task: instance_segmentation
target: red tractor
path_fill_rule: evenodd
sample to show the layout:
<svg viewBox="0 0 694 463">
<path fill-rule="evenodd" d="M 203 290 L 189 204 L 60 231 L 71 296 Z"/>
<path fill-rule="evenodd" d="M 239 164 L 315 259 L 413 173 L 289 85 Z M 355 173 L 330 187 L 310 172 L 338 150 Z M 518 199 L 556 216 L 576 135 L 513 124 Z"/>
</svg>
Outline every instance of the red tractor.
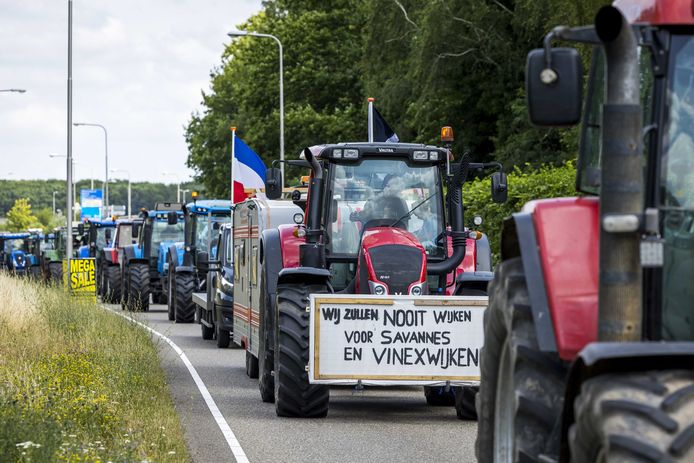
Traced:
<svg viewBox="0 0 694 463">
<path fill-rule="evenodd" d="M 694 237 L 694 2 L 690 0 L 621 0 L 598 11 L 594 26 L 578 28 L 557 27 L 545 38 L 545 47 L 528 54 L 526 85 L 531 122 L 542 127 L 571 126 L 582 120 L 577 186 L 587 197 L 535 200 L 504 223 L 501 245 L 501 262 L 489 287 L 490 299 L 485 322 L 485 339 L 481 357 L 481 385 L 477 400 L 479 423 L 476 450 L 480 462 L 560 461 L 585 462 L 659 461 L 694 462 Z M 574 48 L 552 48 L 552 40 L 572 41 L 594 46 L 586 101 L 582 112 L 582 58 Z"/>
<path fill-rule="evenodd" d="M 307 199 L 298 193 L 292 198 L 305 212 L 294 214 L 295 223 L 263 228 L 271 219 L 254 219 L 243 229 L 243 219 L 252 215 L 242 207 L 235 211 L 234 251 L 235 259 L 235 317 L 240 312 L 250 328 L 243 342 L 249 354 L 247 358 L 249 376 L 259 376 L 261 396 L 265 402 L 275 402 L 278 416 L 321 417 L 328 413 L 329 385 L 424 385 L 428 403 L 456 405 L 459 416 L 474 419 L 474 396 L 478 383 L 478 350 L 481 345 L 483 311 L 466 306 L 486 306 L 486 285 L 492 277 L 491 256 L 486 237 L 465 227 L 461 189 L 469 170 L 497 169 L 492 175 L 492 197 L 498 202 L 506 199 L 506 181 L 500 165 L 464 162 L 450 165 L 449 150 L 440 147 L 402 143 L 342 143 L 304 149 L 304 161 L 291 161 L 311 168 Z M 266 188 L 268 198 L 275 199 L 281 195 L 279 169 L 268 169 Z M 260 204 L 264 218 L 273 205 Z M 364 328 L 338 330 L 345 326 L 359 326 Z M 325 350 L 337 346 L 332 357 Z"/>
</svg>

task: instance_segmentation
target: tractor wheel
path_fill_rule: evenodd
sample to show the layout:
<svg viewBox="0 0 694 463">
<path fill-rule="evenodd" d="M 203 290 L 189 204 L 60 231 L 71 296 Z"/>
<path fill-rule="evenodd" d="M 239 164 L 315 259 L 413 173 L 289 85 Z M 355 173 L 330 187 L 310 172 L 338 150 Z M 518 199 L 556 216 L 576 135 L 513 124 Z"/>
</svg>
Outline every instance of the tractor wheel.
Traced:
<svg viewBox="0 0 694 463">
<path fill-rule="evenodd" d="M 248 377 L 254 379 L 258 378 L 259 374 L 259 367 L 258 360 L 250 351 L 246 350 L 246 373 Z"/>
<path fill-rule="evenodd" d="M 510 462 L 525 461 L 537 461 L 540 454 L 555 453 L 559 449 L 547 449 L 546 445 L 554 427 L 560 425 L 559 420 L 563 404 L 566 365 L 555 355 L 539 352 L 521 257 L 501 262 L 489 288 L 490 304 L 485 313 L 484 346 L 481 352 L 481 373 L 480 390 L 476 397 L 479 422 L 476 444 L 477 459 L 482 463 L 496 461 Z"/>
<path fill-rule="evenodd" d="M 30 267 L 30 275 L 33 280 L 38 281 L 41 279 L 41 268 L 37 265 Z"/>
<path fill-rule="evenodd" d="M 313 293 L 328 293 L 325 285 L 308 285 L 300 284 L 279 284 L 277 290 L 277 313 L 275 325 L 276 342 L 274 359 L 276 412 L 278 416 L 297 417 L 327 417 L 329 402 L 329 387 L 324 385 L 310 385 L 306 366 L 309 362 L 309 313 L 305 310 L 309 303 L 309 295 Z"/>
<path fill-rule="evenodd" d="M 62 283 L 62 262 L 50 262 L 48 266 L 49 268 L 50 282 L 54 284 L 61 285 Z"/>
<path fill-rule="evenodd" d="M 274 314 L 272 301 L 269 300 L 267 289 L 267 273 L 264 264 L 261 270 L 261 282 L 259 299 L 260 305 L 260 325 L 259 329 L 260 333 L 259 356 L 259 388 L 262 401 L 268 403 L 275 403 L 274 388 L 275 389 L 273 371 L 274 363 L 272 333 L 268 322 Z"/>
<path fill-rule="evenodd" d="M 167 277 L 167 303 L 168 321 L 175 321 L 174 309 L 175 311 L 175 287 L 173 282 L 175 273 L 168 272 Z"/>
<path fill-rule="evenodd" d="M 148 264 L 137 263 L 128 265 L 130 266 L 127 276 L 129 278 L 128 283 L 128 309 L 133 310 L 138 310 L 147 311 L 149 308 L 150 288 L 149 275 L 149 268 Z"/>
<path fill-rule="evenodd" d="M 192 295 L 195 288 L 195 279 L 193 273 L 176 273 L 174 276 L 174 286 L 175 284 L 174 294 L 175 298 L 173 302 L 174 308 L 174 315 L 176 323 L 193 323 L 195 316 L 195 305 L 192 300 Z"/>
<path fill-rule="evenodd" d="M 637 373 L 605 374 L 590 379 L 581 385 L 581 392 L 574 403 L 576 421 L 571 427 L 569 434 L 571 454 L 571 461 L 576 463 L 629 461 L 640 462 L 666 461 L 671 462 L 694 462 L 694 378 L 694 371 L 673 370 Z"/>
<path fill-rule="evenodd" d="M 214 309 L 217 317 L 214 327 L 215 332 L 216 344 L 218 348 L 228 348 L 230 344 L 230 340 L 231 336 L 229 331 L 221 328 L 220 320 L 222 316 L 221 314 L 221 310 L 215 305 Z"/>
<path fill-rule="evenodd" d="M 112 303 L 116 303 L 120 302 L 122 290 L 121 285 L 121 281 L 120 268 L 114 265 L 106 267 L 105 277 L 106 289 L 106 302 Z"/>
<path fill-rule="evenodd" d="M 456 387 L 454 391 L 455 393 L 455 405 L 457 417 L 462 420 L 477 420 L 477 413 L 475 407 L 475 399 L 479 389 L 478 387 L 468 386 L 464 386 L 462 387 Z"/>
<path fill-rule="evenodd" d="M 444 386 L 424 386 L 424 393 L 426 400 L 427 404 L 431 406 L 451 406 L 455 405 L 455 397 L 453 388 L 449 388 L 448 392 Z"/>
</svg>

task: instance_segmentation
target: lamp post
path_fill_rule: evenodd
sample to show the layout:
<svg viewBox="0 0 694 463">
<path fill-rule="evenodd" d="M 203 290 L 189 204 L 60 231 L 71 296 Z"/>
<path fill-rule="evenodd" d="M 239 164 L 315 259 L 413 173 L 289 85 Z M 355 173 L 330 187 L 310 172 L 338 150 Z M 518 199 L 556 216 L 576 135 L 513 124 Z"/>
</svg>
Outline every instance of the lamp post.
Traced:
<svg viewBox="0 0 694 463">
<path fill-rule="evenodd" d="M 130 176 L 129 171 L 128 171 L 121 169 L 114 169 L 109 172 L 111 173 L 115 173 L 119 172 L 124 173 L 127 175 L 128 181 L 127 202 L 127 214 L 125 215 L 132 215 L 131 200 L 131 180 Z"/>
<path fill-rule="evenodd" d="M 67 215 L 74 215 L 74 202 L 72 196 L 76 193 L 76 189 L 74 171 L 74 167 L 76 163 L 75 159 L 71 157 L 70 159 L 71 163 L 71 168 L 68 177 L 71 182 L 66 189 L 68 198 L 67 201 L 71 205 L 65 210 L 68 211 Z M 66 158 L 66 155 L 54 153 L 50 153 L 48 157 L 55 158 Z M 69 188 L 70 185 L 73 187 Z"/>
<path fill-rule="evenodd" d="M 53 216 L 57 215 L 56 214 L 56 202 L 55 195 L 59 192 L 57 191 L 53 191 L 52 195 L 53 211 Z"/>
<path fill-rule="evenodd" d="M 181 185 L 180 178 L 177 173 L 168 172 L 164 171 L 163 173 L 162 171 L 162 176 L 172 176 L 176 178 L 177 184 L 177 202 L 181 201 L 180 197 L 181 195 Z"/>
<path fill-rule="evenodd" d="M 24 89 L 19 89 L 11 88 L 9 89 L 0 89 L 0 92 L 21 93 L 25 93 L 27 91 Z"/>
<path fill-rule="evenodd" d="M 231 30 L 227 35 L 231 37 L 240 37 L 245 36 L 265 38 L 271 38 L 276 42 L 279 48 L 279 83 L 280 127 L 280 165 L 282 181 L 282 188 L 284 188 L 284 173 L 285 169 L 284 162 L 285 157 L 284 128 L 284 99 L 283 76 L 283 47 L 281 41 L 275 36 L 271 34 L 244 31 L 240 30 Z"/>
<path fill-rule="evenodd" d="M 182 201 L 184 204 L 186 201 L 185 196 L 187 195 L 185 194 L 191 191 L 188 189 L 183 189 L 182 191 L 181 189 Z"/>
<path fill-rule="evenodd" d="M 104 134 L 105 148 L 105 171 L 104 194 L 104 208 L 107 209 L 109 204 L 108 185 L 108 175 L 109 171 L 108 166 L 108 141 L 107 130 L 103 125 L 95 123 L 76 122 L 72 125 L 76 126 L 80 126 L 97 127 L 103 130 Z M 92 187 L 93 190 L 93 184 Z"/>
</svg>

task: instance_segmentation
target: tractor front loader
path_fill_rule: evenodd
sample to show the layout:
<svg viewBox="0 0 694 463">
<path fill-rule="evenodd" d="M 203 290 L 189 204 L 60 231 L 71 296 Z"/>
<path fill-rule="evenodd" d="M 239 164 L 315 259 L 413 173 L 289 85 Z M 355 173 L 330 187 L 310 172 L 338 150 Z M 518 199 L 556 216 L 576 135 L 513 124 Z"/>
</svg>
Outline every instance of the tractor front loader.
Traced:
<svg viewBox="0 0 694 463">
<path fill-rule="evenodd" d="M 481 357 L 481 385 L 477 400 L 479 423 L 476 447 L 479 462 L 561 461 L 566 462 L 694 462 L 694 316 L 692 282 L 694 275 L 694 13 L 692 0 L 620 0 L 599 10 L 593 26 L 575 28 L 557 27 L 547 36 L 544 48 L 532 51 L 527 60 L 526 85 L 531 122 L 540 127 L 572 126 L 582 118 L 577 187 L 586 197 L 534 200 L 504 223 L 501 246 L 502 261 L 489 288 L 490 305 L 485 320 L 485 339 Z M 593 51 L 587 97 L 582 112 L 582 58 L 575 48 L 552 48 L 553 40 L 590 44 Z"/>
</svg>

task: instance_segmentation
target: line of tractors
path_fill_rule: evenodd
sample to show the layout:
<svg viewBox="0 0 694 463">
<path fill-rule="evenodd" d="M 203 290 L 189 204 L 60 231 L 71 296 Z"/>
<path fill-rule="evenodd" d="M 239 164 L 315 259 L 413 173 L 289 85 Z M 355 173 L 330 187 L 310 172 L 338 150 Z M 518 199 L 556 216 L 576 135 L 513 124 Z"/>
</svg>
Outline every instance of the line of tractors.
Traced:
<svg viewBox="0 0 694 463">
<path fill-rule="evenodd" d="M 592 26 L 555 28 L 527 59 L 526 90 L 531 122 L 540 127 L 568 127 L 581 122 L 577 185 L 581 197 L 534 200 L 505 220 L 501 234 L 499 265 L 492 267 L 490 247 L 477 218 L 466 218 L 461 188 L 469 176 L 491 172 L 491 200 L 504 202 L 509 187 L 500 165 L 455 158 L 444 142 L 444 147 L 401 143 L 336 143 L 307 148 L 287 166 L 310 172 L 305 185 L 285 190 L 277 167 L 267 169 L 265 193 L 231 206 L 228 201 L 195 201 L 190 204 L 162 204 L 127 222 L 90 224 L 84 251 L 100 259 L 100 291 L 103 299 L 133 310 L 148 310 L 150 303 L 167 304 L 169 319 L 179 323 L 198 322 L 203 339 L 214 339 L 220 348 L 233 344 L 245 349 L 247 376 L 257 378 L 261 401 L 274 402 L 278 416 L 322 418 L 328 414 L 330 386 L 422 385 L 428 404 L 454 406 L 460 419 L 478 419 L 476 455 L 481 462 L 551 462 L 694 461 L 694 295 L 691 282 L 694 266 L 694 3 L 690 0 L 621 0 L 600 9 Z M 19 273 L 38 264 L 45 275 L 53 275 L 51 253 L 60 251 L 58 232 L 50 250 L 34 235 L 4 235 L 3 265 Z M 478 364 L 477 377 L 406 373 L 421 365 L 440 362 L 428 344 L 445 344 L 464 320 L 463 337 L 481 339 L 478 358 L 471 343 L 465 353 L 446 346 L 446 367 Z M 375 356 L 376 364 L 359 363 L 364 352 L 354 345 L 326 356 L 325 349 L 346 344 L 334 326 L 347 322 L 373 330 L 344 332 L 345 338 L 368 344 L 375 333 L 384 345 L 400 338 L 399 348 Z M 437 311 L 441 331 L 425 332 L 426 316 Z M 474 326 L 474 304 L 484 304 L 483 323 Z M 553 47 L 559 41 L 588 45 L 581 49 Z M 588 85 L 583 85 L 584 63 L 590 62 Z"/>
</svg>

